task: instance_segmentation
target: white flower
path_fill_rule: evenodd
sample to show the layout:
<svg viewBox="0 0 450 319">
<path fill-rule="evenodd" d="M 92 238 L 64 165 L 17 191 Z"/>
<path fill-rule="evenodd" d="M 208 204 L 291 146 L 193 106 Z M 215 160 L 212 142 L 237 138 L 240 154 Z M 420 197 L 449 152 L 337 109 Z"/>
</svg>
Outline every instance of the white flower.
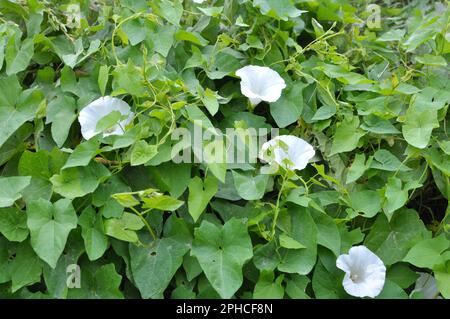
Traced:
<svg viewBox="0 0 450 319">
<path fill-rule="evenodd" d="M 268 67 L 264 67 L 251 65 L 250 66 L 246 66 L 236 71 L 236 75 L 241 78 L 241 91 L 243 95 L 249 98 L 251 104 L 255 106 L 262 101 L 271 102 L 275 102 L 280 98 L 282 90 L 286 87 L 284 79 L 275 71 Z"/>
<path fill-rule="evenodd" d="M 413 292 L 420 292 L 422 297 L 425 299 L 440 299 L 439 292 L 436 282 L 435 278 L 431 275 L 427 273 L 419 273 L 420 275 L 415 284 L 415 288 L 414 288 Z"/>
<path fill-rule="evenodd" d="M 201 4 L 207 0 L 193 0 L 194 3 Z"/>
<path fill-rule="evenodd" d="M 336 265 L 339 269 L 343 270 L 346 274 L 343 280 L 343 285 L 346 292 L 351 295 L 357 297 L 369 297 L 373 298 L 379 295 L 384 286 L 386 273 L 386 268 L 381 259 L 366 247 L 362 245 L 353 247 L 350 249 L 348 254 L 341 255 L 337 258 Z"/>
<path fill-rule="evenodd" d="M 276 163 L 284 168 L 292 170 L 301 170 L 306 167 L 310 159 L 314 157 L 315 152 L 312 146 L 302 139 L 295 136 L 287 135 L 280 135 L 267 142 L 262 145 L 261 152 L 259 156 L 261 159 L 272 164 Z"/>
<path fill-rule="evenodd" d="M 81 132 L 83 137 L 87 140 L 100 133 L 103 133 L 103 137 L 111 135 L 120 135 L 124 134 L 125 126 L 131 122 L 134 115 L 131 111 L 129 105 L 125 102 L 117 98 L 106 96 L 98 99 L 85 106 L 79 113 L 78 120 L 81 126 Z M 98 131 L 97 126 L 98 122 L 113 111 L 118 111 L 126 118 L 121 120 L 115 125 L 104 131 Z"/>
</svg>

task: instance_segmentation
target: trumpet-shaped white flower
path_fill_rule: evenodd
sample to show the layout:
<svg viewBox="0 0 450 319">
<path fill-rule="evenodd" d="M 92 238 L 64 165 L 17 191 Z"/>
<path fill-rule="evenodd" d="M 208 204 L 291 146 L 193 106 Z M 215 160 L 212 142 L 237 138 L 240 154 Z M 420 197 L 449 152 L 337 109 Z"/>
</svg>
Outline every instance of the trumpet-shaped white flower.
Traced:
<svg viewBox="0 0 450 319">
<path fill-rule="evenodd" d="M 98 99 L 85 106 L 80 112 L 78 118 L 79 124 L 80 122 L 82 136 L 87 140 L 100 133 L 103 133 L 103 137 L 111 135 L 120 135 L 124 134 L 125 126 L 131 122 L 134 115 L 127 103 L 117 98 L 106 96 Z M 106 130 L 100 131 L 97 129 L 97 125 L 100 120 L 115 111 L 118 112 L 122 115 L 122 119 L 118 120 L 116 124 Z"/>
<path fill-rule="evenodd" d="M 207 0 L 193 0 L 194 3 L 201 4 Z"/>
<path fill-rule="evenodd" d="M 241 78 L 241 91 L 243 95 L 249 98 L 251 104 L 255 106 L 262 101 L 271 102 L 275 102 L 280 98 L 282 90 L 286 87 L 284 79 L 275 71 L 268 67 L 264 67 L 251 65 L 250 66 L 246 66 L 236 71 L 236 75 Z"/>
<path fill-rule="evenodd" d="M 420 292 L 422 297 L 425 299 L 440 299 L 439 292 L 435 278 L 431 275 L 427 273 L 417 273 L 420 274 L 420 275 L 415 284 L 415 288 L 414 288 L 413 292 Z"/>
<path fill-rule="evenodd" d="M 350 249 L 348 254 L 341 255 L 337 258 L 336 265 L 339 269 L 343 270 L 345 274 L 343 281 L 343 286 L 346 292 L 351 295 L 357 297 L 369 297 L 374 298 L 380 294 L 384 286 L 386 274 L 386 268 L 381 259 L 366 247 L 362 245 L 353 247 Z"/>
<path fill-rule="evenodd" d="M 261 150 L 259 157 L 270 164 L 277 164 L 286 169 L 295 170 L 301 170 L 306 167 L 310 159 L 314 157 L 315 152 L 312 146 L 302 139 L 295 136 L 287 135 L 280 135 L 263 144 Z"/>
</svg>

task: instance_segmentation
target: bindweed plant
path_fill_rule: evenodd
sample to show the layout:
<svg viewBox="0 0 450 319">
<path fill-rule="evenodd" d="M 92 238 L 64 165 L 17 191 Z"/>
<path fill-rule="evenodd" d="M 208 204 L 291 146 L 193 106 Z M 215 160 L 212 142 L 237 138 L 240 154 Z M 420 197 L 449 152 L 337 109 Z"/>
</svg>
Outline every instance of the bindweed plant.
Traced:
<svg viewBox="0 0 450 319">
<path fill-rule="evenodd" d="M 450 149 L 448 108 L 450 100 L 450 9 L 448 1 L 394 0 L 372 3 L 365 0 L 101 0 L 0 0 L 0 298 L 450 298 Z"/>
</svg>

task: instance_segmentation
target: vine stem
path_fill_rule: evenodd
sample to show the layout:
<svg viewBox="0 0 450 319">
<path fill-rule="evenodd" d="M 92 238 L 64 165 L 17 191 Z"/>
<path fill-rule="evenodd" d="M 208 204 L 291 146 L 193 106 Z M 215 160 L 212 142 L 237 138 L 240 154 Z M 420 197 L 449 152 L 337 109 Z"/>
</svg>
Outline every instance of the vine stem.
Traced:
<svg viewBox="0 0 450 319">
<path fill-rule="evenodd" d="M 308 184 L 304 181 L 302 177 L 297 175 L 297 176 L 304 186 L 305 188 L 306 195 L 310 194 L 309 193 L 309 189 Z"/>
<path fill-rule="evenodd" d="M 155 242 L 157 238 L 152 228 L 142 214 L 137 211 L 134 207 L 130 207 L 130 208 L 143 222 L 149 231 L 149 232 L 152 237 Z"/>
<path fill-rule="evenodd" d="M 283 176 L 283 178 L 279 193 L 278 194 L 277 200 L 275 208 L 273 222 L 272 221 L 271 237 L 270 235 L 271 240 L 273 240 L 275 235 L 276 226 L 279 213 L 279 208 L 281 196 L 283 192 L 287 179 L 288 171 L 286 171 L 286 172 Z"/>
</svg>

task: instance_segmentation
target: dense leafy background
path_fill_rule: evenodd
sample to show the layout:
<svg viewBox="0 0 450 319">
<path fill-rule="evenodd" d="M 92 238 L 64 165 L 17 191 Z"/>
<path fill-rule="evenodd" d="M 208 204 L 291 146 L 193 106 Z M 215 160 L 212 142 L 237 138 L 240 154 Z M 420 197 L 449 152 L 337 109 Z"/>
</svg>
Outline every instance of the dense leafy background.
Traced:
<svg viewBox="0 0 450 319">
<path fill-rule="evenodd" d="M 380 1 L 381 28 L 369 29 L 366 23 L 370 13 L 366 11 L 367 1 L 319 0 L 208 0 L 200 5 L 188 0 L 0 1 L 0 296 L 19 298 L 253 298 L 349 298 L 342 287 L 343 273 L 334 266 L 337 255 L 362 242 L 382 259 L 388 268 L 386 284 L 380 298 L 422 297 L 412 292 L 418 271 L 434 273 L 441 295 L 450 298 L 450 248 L 448 199 L 450 195 L 450 151 L 448 106 L 450 99 L 448 59 L 450 53 L 449 6 L 438 1 Z M 275 239 L 269 240 L 274 207 L 280 188 L 281 176 L 258 176 L 257 165 L 175 164 L 170 159 L 170 134 L 175 127 L 192 128 L 192 122 L 200 118 L 207 127 L 280 127 L 281 133 L 301 136 L 317 148 L 315 163 L 298 173 L 306 183 L 292 181 L 283 189 Z M 102 95 L 118 96 L 130 104 L 137 116 L 125 135 L 83 141 L 76 117 L 81 108 Z M 261 103 L 251 112 L 233 71 L 248 64 L 266 65 L 278 71 L 288 84 L 280 100 L 272 104 Z M 66 288 L 67 266 L 72 264 L 80 265 L 82 277 L 80 289 Z M 80 5 L 81 18 L 79 25 L 66 16 L 75 3 Z"/>
</svg>

